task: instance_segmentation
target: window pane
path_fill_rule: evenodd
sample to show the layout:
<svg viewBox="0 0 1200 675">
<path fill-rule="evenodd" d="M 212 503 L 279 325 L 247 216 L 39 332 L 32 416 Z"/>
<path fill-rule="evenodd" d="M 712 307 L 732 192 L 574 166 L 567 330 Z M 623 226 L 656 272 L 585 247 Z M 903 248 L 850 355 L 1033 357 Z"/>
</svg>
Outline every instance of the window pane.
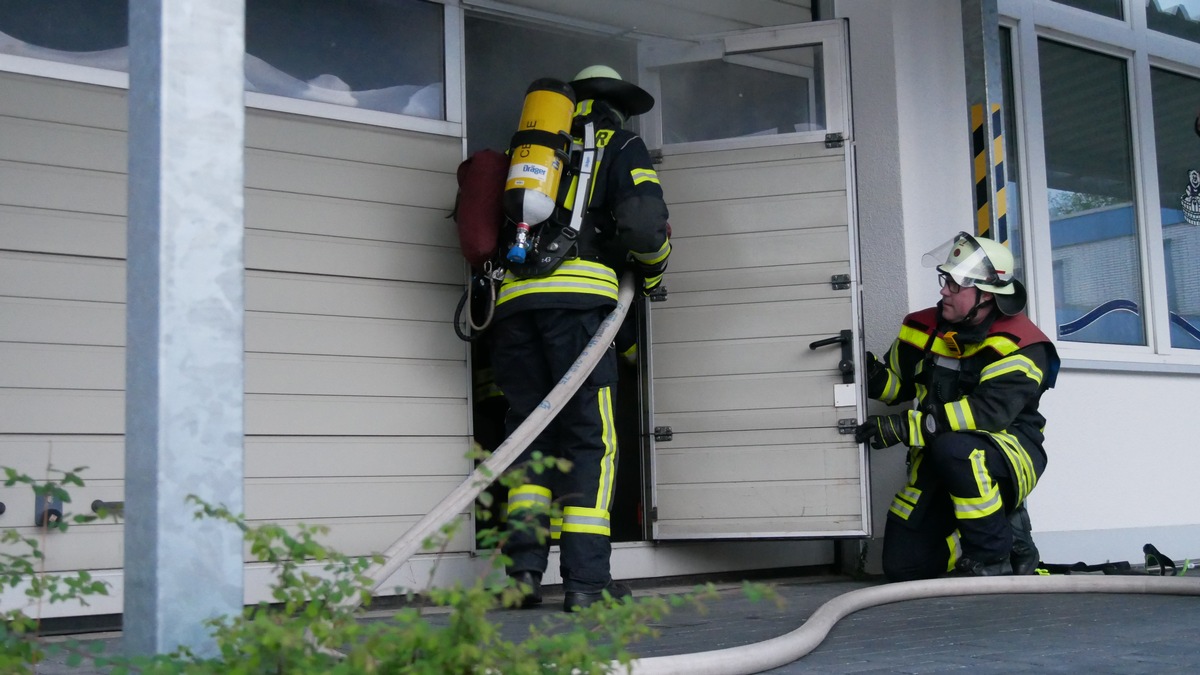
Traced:
<svg viewBox="0 0 1200 675">
<path fill-rule="evenodd" d="M 1060 3 L 1116 19 L 1123 19 L 1122 0 L 1054 0 Z"/>
<path fill-rule="evenodd" d="M 536 79 L 547 77 L 568 81 L 581 70 L 589 65 L 604 64 L 613 68 L 626 80 L 636 80 L 637 68 L 635 42 L 557 29 L 550 30 L 484 16 L 468 15 L 465 20 L 467 133 L 469 153 L 485 148 L 506 151 L 519 122 L 527 87 Z M 555 55 L 552 60 L 518 57 L 514 45 L 537 45 L 537 53 Z"/>
<path fill-rule="evenodd" d="M 246 90 L 434 119 L 444 119 L 444 90 L 443 7 L 438 4 L 414 0 L 248 0 L 246 22 Z"/>
<path fill-rule="evenodd" d="M 1193 41 L 1200 42 L 1200 0 L 1147 0 L 1147 24 L 1150 29 Z"/>
<path fill-rule="evenodd" d="M 1136 345 L 1146 344 L 1136 210 L 1134 205 L 1131 139 L 1126 61 L 1041 39 L 1039 49 L 1052 253 L 1055 270 L 1055 290 L 1058 336 L 1061 340 Z"/>
<path fill-rule="evenodd" d="M 820 45 L 813 45 L 727 56 L 723 59 L 667 66 L 660 70 L 663 133 L 665 144 L 825 130 L 822 51 Z"/>
<path fill-rule="evenodd" d="M 1197 150 L 1195 119 L 1200 106 L 1200 80 L 1152 68 L 1152 85 L 1159 184 L 1158 197 L 1162 220 L 1172 347 L 1200 350 L 1200 154 Z"/>
<path fill-rule="evenodd" d="M 443 6 L 422 0 L 246 0 L 246 90 L 434 119 L 444 119 L 444 89 Z M 62 0 L 56 1 L 0 0 L 0 53 L 121 71 L 128 71 L 128 16 L 126 0 Z"/>
<path fill-rule="evenodd" d="M 1016 120 L 1015 90 L 1012 63 L 1011 29 L 1001 27 L 1000 35 L 1001 72 L 1004 104 L 1003 108 L 1004 116 L 1003 120 L 1005 139 L 1005 167 L 1007 178 L 1005 189 L 1006 198 L 1007 240 L 1014 257 L 1014 274 L 1024 282 L 1027 278 L 1024 271 L 1020 184 L 1019 163 Z"/>
</svg>

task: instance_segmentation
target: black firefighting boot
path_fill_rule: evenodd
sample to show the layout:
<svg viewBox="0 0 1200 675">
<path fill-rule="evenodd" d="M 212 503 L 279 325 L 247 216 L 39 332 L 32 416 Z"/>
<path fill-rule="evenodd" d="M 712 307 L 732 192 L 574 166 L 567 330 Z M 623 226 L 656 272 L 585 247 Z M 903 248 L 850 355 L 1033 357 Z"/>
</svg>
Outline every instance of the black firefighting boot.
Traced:
<svg viewBox="0 0 1200 675">
<path fill-rule="evenodd" d="M 1032 538 L 1031 523 L 1025 504 L 1023 502 L 1008 516 L 1013 532 L 1013 544 L 1010 558 L 1013 575 L 1034 575 L 1040 562 L 1040 554 Z"/>
</svg>

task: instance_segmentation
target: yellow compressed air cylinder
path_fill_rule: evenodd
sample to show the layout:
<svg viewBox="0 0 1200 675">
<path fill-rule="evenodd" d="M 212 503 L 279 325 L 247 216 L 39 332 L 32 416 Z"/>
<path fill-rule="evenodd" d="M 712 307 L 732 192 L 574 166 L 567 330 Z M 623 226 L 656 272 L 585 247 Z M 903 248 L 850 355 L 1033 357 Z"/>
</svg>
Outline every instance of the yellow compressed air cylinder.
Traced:
<svg viewBox="0 0 1200 675">
<path fill-rule="evenodd" d="M 504 201 L 506 215 L 519 225 L 532 226 L 541 223 L 552 215 L 564 166 L 569 157 L 570 137 L 569 133 L 575 105 L 573 89 L 567 84 L 555 79 L 543 78 L 534 81 L 527 90 L 518 130 L 514 135 L 510 147 L 510 166 L 505 186 Z"/>
</svg>

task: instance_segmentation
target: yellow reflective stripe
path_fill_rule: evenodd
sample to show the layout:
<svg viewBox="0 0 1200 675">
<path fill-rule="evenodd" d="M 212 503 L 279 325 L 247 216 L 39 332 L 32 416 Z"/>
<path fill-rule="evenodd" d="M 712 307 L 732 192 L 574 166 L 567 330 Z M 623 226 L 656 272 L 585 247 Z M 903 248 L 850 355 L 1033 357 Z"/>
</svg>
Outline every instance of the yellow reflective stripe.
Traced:
<svg viewBox="0 0 1200 675">
<path fill-rule="evenodd" d="M 922 422 L 922 412 L 915 410 L 910 410 L 908 413 L 908 431 L 909 435 L 908 442 L 909 447 L 923 447 L 925 443 L 923 435 Z"/>
<path fill-rule="evenodd" d="M 970 457 L 979 496 L 973 497 L 964 497 L 950 494 L 954 509 L 956 518 L 961 520 L 982 518 L 1002 510 L 1002 505 L 999 487 L 989 474 L 986 464 L 986 454 L 984 450 L 976 449 L 971 452 Z"/>
<path fill-rule="evenodd" d="M 1043 378 L 1043 373 L 1032 360 L 1023 355 L 1017 354 L 999 360 L 984 368 L 981 374 L 980 383 L 1012 372 L 1024 373 L 1028 377 L 1040 385 Z"/>
<path fill-rule="evenodd" d="M 918 488 L 908 485 L 901 491 L 896 494 L 889 510 L 904 520 L 908 519 L 920 498 L 921 492 Z"/>
<path fill-rule="evenodd" d="M 1037 481 L 1037 475 L 1031 458 L 1016 437 L 1006 432 L 995 432 L 988 434 L 1000 447 L 1008 459 L 1016 474 L 1018 494 L 1018 503 L 1024 500 L 1032 490 Z"/>
<path fill-rule="evenodd" d="M 602 296 L 613 300 L 617 300 L 617 274 L 610 268 L 600 263 L 576 259 L 566 261 L 553 273 L 547 276 L 521 279 L 509 273 L 506 277 L 497 298 L 497 305 L 528 295 L 538 293 L 578 293 Z"/>
<path fill-rule="evenodd" d="M 600 389 L 597 394 L 599 412 L 602 428 L 602 439 L 605 450 L 600 462 L 600 478 L 595 502 L 597 510 L 607 513 L 611 506 L 615 488 L 617 445 L 616 427 L 613 416 L 612 388 L 607 386 Z"/>
<path fill-rule="evenodd" d="M 543 512 L 548 511 L 552 501 L 551 491 L 547 488 L 534 485 L 523 485 L 509 490 L 508 497 L 507 513 L 511 515 L 520 510 L 537 510 Z"/>
<path fill-rule="evenodd" d="M 946 538 L 947 545 L 949 550 L 949 557 L 948 561 L 947 572 L 952 571 L 954 568 L 958 559 L 962 557 L 961 538 L 960 532 L 957 529 Z"/>
<path fill-rule="evenodd" d="M 950 427 L 953 431 L 972 430 L 976 429 L 975 422 L 972 410 L 968 399 L 965 397 L 960 400 L 944 404 L 943 408 Z"/>
<path fill-rule="evenodd" d="M 660 184 L 656 171 L 648 168 L 634 168 L 630 173 L 632 179 L 635 186 L 645 182 L 652 182 L 658 184 Z"/>
<path fill-rule="evenodd" d="M 610 536 L 610 527 L 609 512 L 605 510 L 579 507 L 566 507 L 563 514 L 562 533 L 578 533 Z"/>
<path fill-rule="evenodd" d="M 571 179 L 563 205 L 566 210 L 573 210 L 575 194 L 577 189 L 578 177 L 577 175 L 573 175 Z"/>
<path fill-rule="evenodd" d="M 591 113 L 593 104 L 593 99 L 586 99 L 577 103 L 575 109 L 574 116 L 584 116 Z"/>
<path fill-rule="evenodd" d="M 557 540 L 561 538 L 563 519 L 560 517 L 552 517 L 550 520 L 550 536 L 552 540 Z"/>
<path fill-rule="evenodd" d="M 898 341 L 904 342 L 923 350 L 926 344 L 929 340 L 928 334 L 922 331 L 912 327 L 902 325 L 898 337 Z"/>
<path fill-rule="evenodd" d="M 885 403 L 893 403 L 899 395 L 900 387 L 900 379 L 893 373 L 891 369 L 885 369 L 886 375 L 886 381 L 879 400 Z"/>
<path fill-rule="evenodd" d="M 631 253 L 634 259 L 644 264 L 653 265 L 665 260 L 671 252 L 671 247 L 670 240 L 667 238 L 657 251 L 649 253 Z"/>
</svg>

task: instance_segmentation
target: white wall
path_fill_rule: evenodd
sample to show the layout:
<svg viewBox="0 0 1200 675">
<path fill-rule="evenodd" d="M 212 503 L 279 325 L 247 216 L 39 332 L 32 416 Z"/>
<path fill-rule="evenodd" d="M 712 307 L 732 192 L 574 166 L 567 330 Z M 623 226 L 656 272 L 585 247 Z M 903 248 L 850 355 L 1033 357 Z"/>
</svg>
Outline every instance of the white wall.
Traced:
<svg viewBox="0 0 1200 675">
<path fill-rule="evenodd" d="M 973 229 L 969 133 L 962 51 L 960 3 L 955 0 L 839 0 L 838 15 L 849 18 L 855 119 L 866 347 L 879 354 L 895 336 L 902 315 L 937 301 L 936 277 L 919 263 L 923 253 L 961 230 Z M 1046 562 L 1141 561 L 1141 546 L 1148 541 L 1173 558 L 1200 557 L 1200 508 L 1195 507 L 1196 476 L 1200 475 L 1200 441 L 1191 426 L 1200 387 L 1200 375 L 1156 374 L 1125 370 L 1086 370 L 1068 361 L 1056 388 L 1044 396 L 1042 409 L 1048 419 L 1046 448 L 1050 461 L 1045 475 L 1029 500 L 1036 541 Z M 876 538 L 882 537 L 884 517 L 892 494 L 903 482 L 903 451 L 873 451 L 871 476 Z M 879 545 L 875 541 L 868 562 L 877 561 Z M 1031 294 L 1054 292 L 1052 288 L 1031 287 Z"/>
</svg>

